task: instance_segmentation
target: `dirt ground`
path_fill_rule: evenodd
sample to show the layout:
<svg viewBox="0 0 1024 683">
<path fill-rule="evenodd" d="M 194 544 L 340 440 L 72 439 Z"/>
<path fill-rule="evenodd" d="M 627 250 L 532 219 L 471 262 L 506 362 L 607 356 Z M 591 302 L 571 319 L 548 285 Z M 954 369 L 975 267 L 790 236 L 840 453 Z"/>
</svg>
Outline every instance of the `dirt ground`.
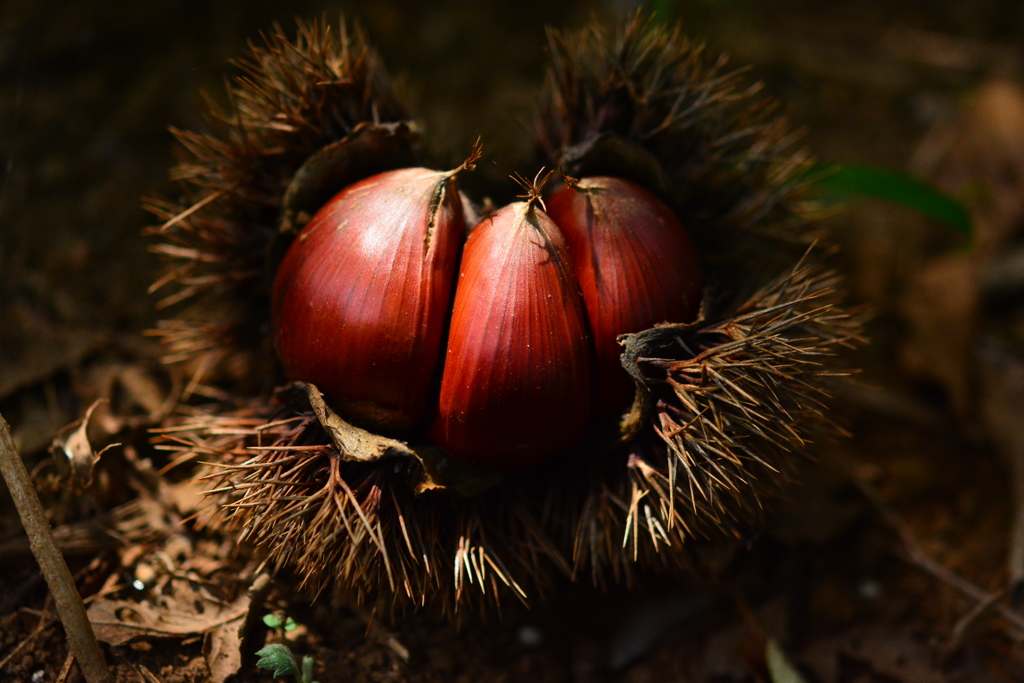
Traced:
<svg viewBox="0 0 1024 683">
<path fill-rule="evenodd" d="M 975 219 L 975 241 L 966 247 L 946 228 L 906 209 L 875 203 L 854 204 L 826 220 L 855 302 L 871 306 L 870 343 L 849 360 L 863 371 L 837 397 L 836 412 L 850 435 L 807 465 L 793 489 L 715 577 L 682 585 L 654 577 L 606 592 L 566 583 L 541 605 L 455 623 L 417 613 L 392 621 L 358 606 L 312 602 L 287 575 L 276 576 L 246 640 L 233 644 L 217 634 L 218 623 L 248 611 L 253 568 L 229 541 L 194 530 L 187 519 L 195 490 L 182 470 L 160 475 L 167 454 L 153 448 L 148 433 L 180 378 L 159 363 L 160 346 L 144 333 L 157 319 L 149 287 L 158 267 L 141 229 L 151 221 L 138 200 L 146 194 L 174 195 L 171 127 L 202 129 L 204 90 L 219 98 L 230 61 L 277 21 L 290 31 L 296 17 L 345 14 L 358 19 L 407 93 L 442 157 L 457 164 L 478 134 L 487 142 L 489 160 L 470 189 L 502 201 L 501 179 L 532 164 L 525 121 L 544 66 L 544 25 L 570 28 L 632 8 L 629 2 L 233 2 L 42 2 L 7 0 L 0 9 L 0 407 L 36 480 L 83 597 L 108 603 L 159 590 L 170 611 L 191 604 L 213 605 L 198 622 L 166 624 L 164 637 L 110 638 L 104 648 L 119 681 L 178 683 L 223 680 L 211 666 L 219 647 L 238 660 L 236 681 L 269 681 L 271 673 L 255 668 L 255 651 L 265 642 L 289 642 L 296 654 L 313 656 L 319 683 L 375 681 L 708 681 L 797 681 L 768 672 L 766 643 L 777 644 L 807 682 L 1024 681 L 1024 46 L 1024 5 L 1018 2 L 847 2 L 707 0 L 658 4 L 737 65 L 745 64 L 789 110 L 810 151 L 820 160 L 867 163 L 923 177 L 961 199 Z M 68 645 L 12 505 L 0 497 L 0 681 L 82 681 L 76 667 L 66 671 Z M 93 447 L 117 442 L 92 493 L 79 497 L 48 463 L 47 448 L 63 427 L 80 418 L 97 397 L 109 399 L 90 422 Z M 259 617 L 287 612 L 297 629 L 268 628 Z M 117 526 L 130 507 L 146 528 Z"/>
</svg>

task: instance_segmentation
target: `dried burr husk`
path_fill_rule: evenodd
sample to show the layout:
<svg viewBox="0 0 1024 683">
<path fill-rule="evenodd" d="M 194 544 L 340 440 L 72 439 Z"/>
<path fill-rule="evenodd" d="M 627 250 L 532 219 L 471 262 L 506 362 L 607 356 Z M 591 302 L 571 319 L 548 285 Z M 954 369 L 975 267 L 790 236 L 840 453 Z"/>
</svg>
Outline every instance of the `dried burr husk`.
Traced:
<svg viewBox="0 0 1024 683">
<path fill-rule="evenodd" d="M 410 121 L 377 57 L 358 30 L 330 29 L 325 21 L 300 24 L 294 41 L 279 28 L 235 65 L 239 71 L 226 108 L 211 102 L 210 131 L 199 133 L 171 129 L 180 143 L 179 161 L 171 176 L 181 181 L 185 200 L 146 199 L 145 206 L 163 222 L 151 229 L 160 239 L 151 249 L 167 259 L 167 269 L 149 290 L 160 295 L 158 309 L 175 308 L 174 315 L 161 321 L 153 333 L 167 345 L 166 361 L 186 364 L 192 375 L 184 398 L 197 394 L 220 401 L 267 392 L 280 380 L 268 332 L 272 275 L 288 246 L 312 215 L 343 187 L 380 172 L 423 164 L 419 127 Z"/>
<path fill-rule="evenodd" d="M 190 204 L 156 204 L 169 268 L 158 285 L 174 290 L 164 302 L 194 301 L 159 326 L 172 360 L 192 364 L 191 394 L 214 399 L 164 427 L 156 439 L 179 462 L 203 460 L 200 475 L 211 481 L 211 523 L 282 568 L 293 569 L 307 588 L 403 609 L 424 606 L 444 612 L 541 599 L 561 577 L 601 584 L 628 583 L 645 570 L 681 574 L 693 570 L 694 547 L 738 538 L 791 476 L 809 446 L 837 434 L 827 410 L 828 383 L 841 369 L 830 357 L 859 340 L 860 321 L 841 307 L 841 280 L 824 267 L 799 180 L 807 164 L 773 103 L 676 29 L 657 28 L 640 15 L 612 26 L 550 36 L 551 62 L 537 117 L 537 148 L 543 163 L 579 178 L 610 176 L 637 182 L 671 207 L 695 240 L 707 289 L 696 321 L 674 321 L 622 337 L 622 364 L 638 388 L 629 412 L 593 428 L 584 444 L 537 467 L 511 474 L 454 460 L 415 432 L 404 442 L 349 425 L 308 383 L 272 391 L 283 382 L 268 345 L 269 277 L 295 232 L 329 195 L 327 177 L 350 183 L 383 170 L 408 166 L 419 151 L 417 126 L 407 122 L 360 35 L 329 33 L 321 23 L 301 25 L 294 44 L 277 32 L 245 62 L 222 127 L 206 135 L 180 134 L 187 153 L 176 174 L 199 191 Z"/>
</svg>

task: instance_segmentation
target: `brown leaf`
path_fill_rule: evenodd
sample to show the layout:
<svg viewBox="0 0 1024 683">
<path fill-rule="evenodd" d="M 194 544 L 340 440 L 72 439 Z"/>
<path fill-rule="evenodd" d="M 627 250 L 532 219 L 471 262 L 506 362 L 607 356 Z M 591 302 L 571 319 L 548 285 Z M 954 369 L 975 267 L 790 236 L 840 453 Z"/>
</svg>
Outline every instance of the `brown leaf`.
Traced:
<svg viewBox="0 0 1024 683">
<path fill-rule="evenodd" d="M 141 364 L 124 364 L 119 367 L 118 379 L 121 385 L 130 396 L 132 400 L 154 417 L 164 412 L 167 401 L 167 393 L 150 373 L 145 370 Z"/>
<path fill-rule="evenodd" d="M 811 669 L 821 680 L 846 680 L 841 676 L 845 661 L 852 660 L 868 667 L 877 677 L 901 683 L 942 683 L 948 679 L 939 665 L 932 648 L 908 631 L 882 626 L 862 628 L 855 628 L 835 637 L 818 641 L 799 659 Z"/>
<path fill-rule="evenodd" d="M 242 669 L 243 655 L 241 648 L 242 640 L 241 632 L 245 621 L 240 619 L 216 628 L 205 635 L 203 643 L 203 654 L 210 670 L 211 680 L 215 683 L 222 683 Z"/>
<path fill-rule="evenodd" d="M 165 503 L 170 503 L 177 512 L 187 518 L 201 508 L 204 499 L 203 494 L 204 487 L 203 482 L 189 479 L 176 483 L 169 483 L 161 482 L 161 493 Z"/>
<path fill-rule="evenodd" d="M 138 637 L 182 637 L 208 633 L 220 627 L 239 626 L 249 610 L 250 598 L 246 595 L 241 596 L 228 606 L 211 601 L 199 602 L 203 610 L 197 609 L 196 602 L 172 595 L 168 597 L 165 605 L 155 605 L 149 602 L 124 600 L 98 600 L 89 608 L 88 613 L 98 640 L 114 645 L 123 645 Z"/>
<path fill-rule="evenodd" d="M 260 574 L 243 597 L 246 605 L 245 619 L 229 622 L 215 628 L 204 636 L 203 653 L 208 665 L 213 683 L 223 683 L 241 670 L 245 656 L 256 652 L 256 647 L 249 643 L 250 635 L 266 596 L 271 586 L 270 575 Z"/>
<path fill-rule="evenodd" d="M 121 443 L 109 444 L 98 452 L 94 452 L 88 437 L 89 420 L 96 409 L 101 403 L 105 403 L 107 399 L 99 399 L 92 404 L 81 421 L 71 424 L 56 437 L 50 447 L 51 456 L 59 472 L 66 477 L 70 476 L 73 488 L 78 492 L 92 485 L 94 468 L 102 454 Z M 66 432 L 77 424 L 79 426 L 69 436 L 65 436 Z"/>
<path fill-rule="evenodd" d="M 502 473 L 485 466 L 452 457 L 439 449 L 428 447 L 411 448 L 403 442 L 377 435 L 350 424 L 337 415 L 326 403 L 316 386 L 305 382 L 294 382 L 278 390 L 278 395 L 282 400 L 300 405 L 308 404 L 345 461 L 371 462 L 386 458 L 416 459 L 421 466 L 412 483 L 414 489 L 419 493 L 427 490 L 447 488 L 466 496 L 475 495 L 496 485 L 503 477 Z"/>
<path fill-rule="evenodd" d="M 954 255 L 933 260 L 924 266 L 913 278 L 901 303 L 908 330 L 902 350 L 902 364 L 911 374 L 939 385 L 945 389 L 952 409 L 960 415 L 968 414 L 972 401 L 973 354 L 976 339 L 980 306 L 976 262 L 972 259 Z"/>
</svg>

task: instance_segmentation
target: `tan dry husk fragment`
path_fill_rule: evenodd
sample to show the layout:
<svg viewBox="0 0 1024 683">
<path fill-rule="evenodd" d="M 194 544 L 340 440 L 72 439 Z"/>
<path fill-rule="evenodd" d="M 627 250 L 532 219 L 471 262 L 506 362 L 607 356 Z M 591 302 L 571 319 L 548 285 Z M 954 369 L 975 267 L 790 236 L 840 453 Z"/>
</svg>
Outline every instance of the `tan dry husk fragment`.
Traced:
<svg viewBox="0 0 1024 683">
<path fill-rule="evenodd" d="M 552 64 L 537 144 L 547 162 L 575 175 L 618 172 L 644 184 L 672 203 L 699 244 L 709 287 L 700 322 L 664 325 L 624 338 L 624 365 L 641 387 L 633 413 L 605 430 L 629 437 L 611 451 L 600 440 L 541 468 L 502 477 L 461 466 L 426 444 L 401 442 L 360 430 L 333 413 L 309 385 L 271 393 L 281 379 L 266 339 L 268 264 L 313 207 L 294 205 L 296 173 L 327 144 L 359 153 L 356 138 L 383 140 L 400 150 L 379 165 L 415 152 L 416 126 L 406 123 L 361 37 L 329 34 L 323 24 L 301 25 L 294 45 L 279 32 L 254 52 L 244 77 L 236 81 L 226 127 L 208 136 L 181 134 L 191 154 L 177 173 L 202 189 L 192 208 L 160 205 L 169 269 L 163 281 L 196 303 L 160 326 L 173 359 L 193 364 L 192 393 L 219 399 L 158 431 L 157 442 L 178 462 L 201 460 L 216 504 L 208 521 L 235 532 L 278 568 L 294 568 L 307 588 L 402 607 L 427 606 L 443 611 L 541 598 L 559 577 L 587 578 L 599 585 L 628 581 L 641 570 L 687 571 L 695 541 L 736 537 L 787 480 L 812 443 L 835 433 L 825 405 L 835 352 L 860 340 L 859 320 L 840 309 L 841 287 L 811 243 L 798 177 L 805 164 L 772 103 L 738 87 L 740 79 L 673 30 L 653 28 L 638 15 L 606 36 L 598 27 L 570 37 L 552 33 Z M 326 133 L 312 119 L 302 123 L 309 110 L 346 123 Z M 381 97 L 388 106 L 350 107 L 352 93 Z M 338 91 L 319 91 L 334 78 Z M 257 163 L 255 172 L 233 166 Z"/>
</svg>

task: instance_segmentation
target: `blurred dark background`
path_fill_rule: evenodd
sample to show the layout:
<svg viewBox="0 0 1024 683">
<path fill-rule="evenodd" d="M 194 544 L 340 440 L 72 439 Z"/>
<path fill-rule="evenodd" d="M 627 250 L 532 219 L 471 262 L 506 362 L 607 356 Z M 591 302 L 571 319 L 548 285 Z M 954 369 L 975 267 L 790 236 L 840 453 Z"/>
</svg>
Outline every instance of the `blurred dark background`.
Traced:
<svg viewBox="0 0 1024 683">
<path fill-rule="evenodd" d="M 910 524 L 929 556 L 999 597 L 1024 580 L 1024 92 L 1024 3 L 1019 0 L 772 0 L 658 0 L 644 5 L 726 54 L 781 101 L 810 152 L 822 161 L 865 163 L 922 178 L 959 198 L 971 213 L 977 234 L 969 247 L 943 226 L 901 207 L 866 202 L 826 219 L 855 301 L 872 307 L 871 344 L 856 361 L 865 368 L 838 411 L 854 436 L 807 476 L 761 538 L 757 557 L 774 574 L 759 613 L 789 615 L 803 664 L 852 662 L 848 677 L 823 673 L 813 680 L 944 681 L 940 669 L 963 665 L 961 680 L 1023 680 L 1022 637 L 945 583 L 893 559 L 898 543 L 853 484 L 868 481 Z M 36 464 L 59 428 L 80 417 L 94 398 L 124 393 L 138 414 L 157 414 L 168 384 L 156 343 L 140 334 L 155 321 L 154 298 L 146 293 L 158 265 L 140 231 L 152 220 L 139 206 L 142 195 L 179 196 L 168 176 L 175 144 L 167 128 L 203 129 L 204 93 L 221 102 L 233 60 L 277 22 L 292 35 L 295 17 L 346 16 L 360 23 L 426 128 L 439 162 L 456 165 L 481 135 L 486 159 L 470 180 L 477 195 L 505 199 L 514 192 L 508 173 L 534 174 L 529 119 L 545 62 L 545 25 L 569 29 L 633 11 L 638 2 L 628 0 L 357 2 L 3 0 L 0 4 L 0 412 L 11 422 L 20 451 Z M 734 652 L 751 620 L 731 614 L 700 656 L 736 668 Z M 586 681 L 586 664 L 604 657 L 603 640 L 580 636 L 571 658 L 551 647 L 550 656 Z M 694 639 L 678 629 L 647 678 L 631 668 L 627 680 L 664 680 Z M 5 496 L 0 509 L 0 539 L 21 537 Z M 96 428 L 105 438 L 147 422 L 102 418 Z M 957 654 L 974 637 L 985 646 L 958 660 L 936 657 L 937 643 Z M 556 608 L 536 615 L 559 623 L 564 614 Z M 733 680 L 709 665 L 707 680 Z M 488 651 L 481 661 L 502 662 Z"/>
<path fill-rule="evenodd" d="M 402 79 L 415 113 L 427 123 L 431 141 L 446 159 L 459 159 L 477 135 L 483 135 L 494 177 L 532 170 L 526 121 L 544 62 L 545 25 L 567 28 L 583 25 L 592 15 L 609 16 L 630 11 L 637 3 L 626 0 L 546 2 L 262 2 L 116 2 L 5 0 L 0 6 L 0 298 L 4 356 L 9 358 L 23 332 L 36 324 L 98 326 L 137 331 L 152 319 L 152 300 L 141 294 L 152 278 L 154 263 L 138 230 L 149 220 L 139 207 L 139 197 L 154 191 L 174 196 L 166 171 L 172 163 L 170 126 L 192 129 L 203 127 L 203 91 L 221 99 L 230 61 L 277 22 L 290 32 L 295 18 L 346 15 L 361 22 L 392 73 Z M 823 159 L 867 161 L 905 169 L 921 137 L 936 121 L 952 114 L 958 98 L 988 75 L 1018 76 L 1021 69 L 1020 39 L 1024 33 L 1024 4 L 1013 1 L 860 2 L 681 0 L 656 4 L 663 17 L 682 20 L 687 30 L 732 55 L 735 65 L 748 64 L 792 112 L 812 151 Z"/>
<path fill-rule="evenodd" d="M 508 173 L 534 174 L 529 119 L 545 63 L 545 25 L 569 29 L 636 10 L 637 0 L 374 2 L 120 2 L 4 0 L 0 5 L 0 409 L 10 417 L 19 445 L 32 451 L 47 444 L 54 430 L 79 415 L 84 407 L 62 390 L 66 372 L 101 347 L 120 344 L 139 351 L 139 333 L 155 321 L 154 298 L 145 292 L 158 266 L 140 230 L 152 220 L 139 206 L 142 195 L 179 196 L 180 191 L 168 178 L 175 144 L 167 128 L 203 129 L 206 95 L 222 102 L 231 61 L 276 24 L 292 33 L 296 17 L 346 16 L 362 25 L 426 129 L 439 162 L 456 165 L 479 135 L 487 152 L 478 172 L 466 178 L 472 193 L 502 201 L 515 194 Z M 930 179 L 978 204 L 996 205 L 996 234 L 1012 235 L 1022 212 L 1020 122 L 1015 120 L 1024 61 L 1024 3 L 1013 1 L 843 1 L 655 0 L 644 5 L 664 21 L 681 21 L 686 31 L 726 54 L 782 102 L 811 153 L 824 161 L 864 162 Z M 900 351 L 903 331 L 901 307 L 924 262 L 954 245 L 942 228 L 902 209 L 870 203 L 831 220 L 832 235 L 843 244 L 855 296 L 881 311 L 873 353 L 882 361 Z M 963 339 L 939 361 L 918 354 L 915 371 L 964 412 L 970 400 Z M 943 180 L 942 164 L 977 108 L 981 140 Z M 974 105 L 995 87 L 989 104 Z M 993 177 L 977 182 L 977 168 Z"/>
</svg>

